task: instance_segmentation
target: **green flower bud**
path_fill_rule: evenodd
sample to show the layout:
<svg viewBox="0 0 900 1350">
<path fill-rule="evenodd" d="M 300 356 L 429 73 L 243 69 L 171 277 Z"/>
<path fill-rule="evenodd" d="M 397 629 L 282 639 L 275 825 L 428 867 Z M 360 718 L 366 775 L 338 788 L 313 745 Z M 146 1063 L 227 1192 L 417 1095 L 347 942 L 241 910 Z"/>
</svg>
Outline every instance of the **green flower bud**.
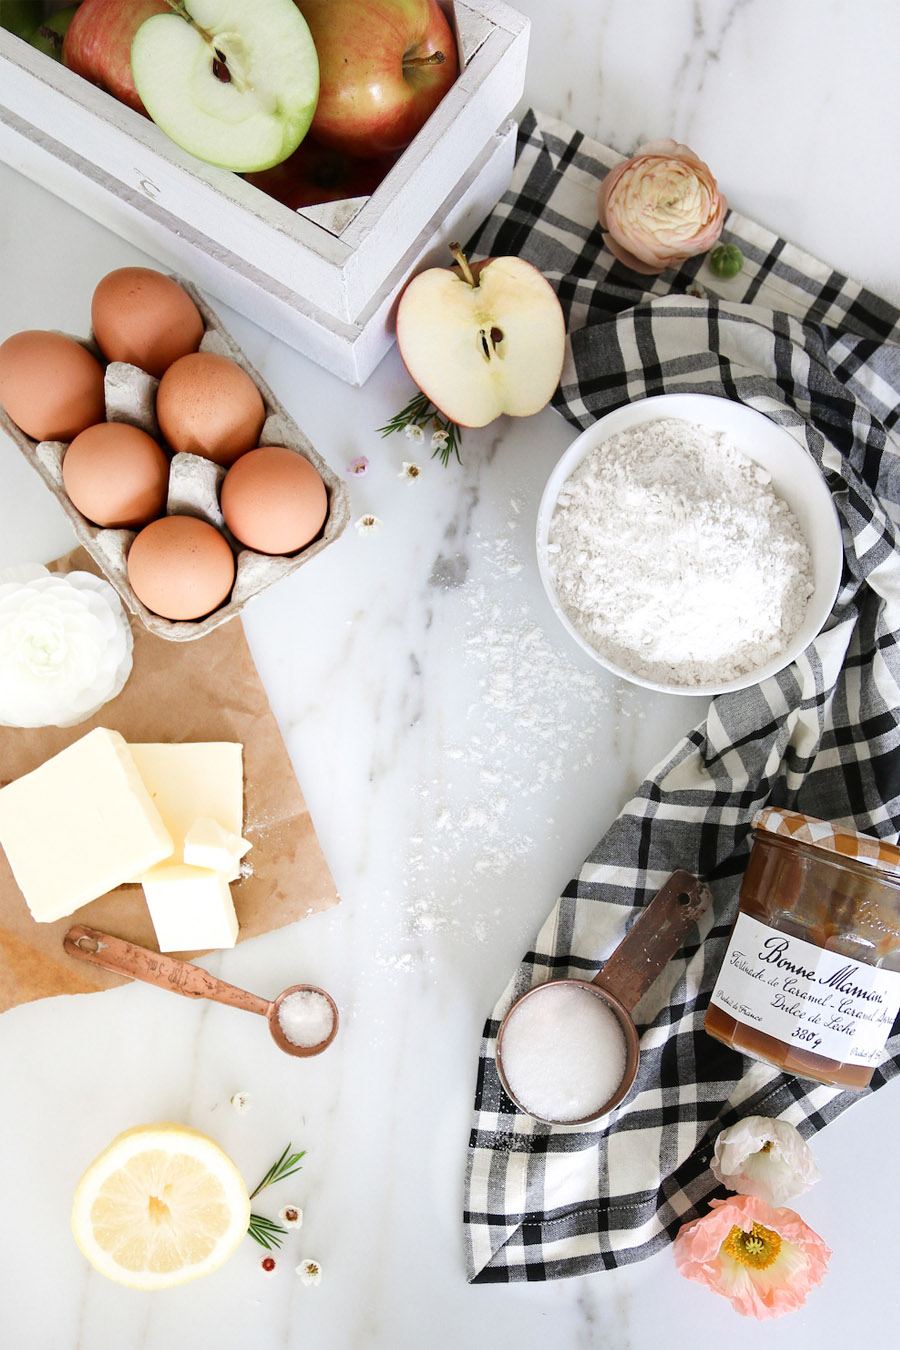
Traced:
<svg viewBox="0 0 900 1350">
<path fill-rule="evenodd" d="M 733 244 L 719 244 L 709 253 L 708 258 L 710 269 L 715 276 L 725 279 L 733 278 L 742 270 L 744 263 L 744 257 L 740 248 Z"/>
</svg>

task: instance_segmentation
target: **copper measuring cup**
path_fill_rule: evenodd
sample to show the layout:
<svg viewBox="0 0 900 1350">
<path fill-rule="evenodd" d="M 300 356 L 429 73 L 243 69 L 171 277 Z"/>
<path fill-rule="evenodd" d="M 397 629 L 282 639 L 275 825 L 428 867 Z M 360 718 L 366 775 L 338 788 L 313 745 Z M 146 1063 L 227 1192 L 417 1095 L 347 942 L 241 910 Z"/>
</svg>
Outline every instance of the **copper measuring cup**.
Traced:
<svg viewBox="0 0 900 1350">
<path fill-rule="evenodd" d="M 496 1040 L 496 1065 L 500 1081 L 508 1097 L 521 1112 L 549 1124 L 581 1125 L 599 1120 L 628 1096 L 637 1074 L 640 1051 L 639 1036 L 631 1013 L 679 948 L 685 935 L 705 911 L 711 900 L 709 888 L 690 872 L 677 871 L 672 874 L 592 981 L 570 978 L 547 981 L 528 990 L 513 1003 L 502 1020 Z M 503 1065 L 503 1038 L 511 1017 L 525 1000 L 534 998 L 550 986 L 578 987 L 601 999 L 616 1017 L 624 1038 L 626 1055 L 624 1072 L 618 1088 L 600 1108 L 579 1119 L 554 1120 L 537 1115 L 520 1101 L 510 1087 Z"/>
<path fill-rule="evenodd" d="M 330 1046 L 337 1033 L 339 1020 L 338 1008 L 329 994 L 319 987 L 306 984 L 291 985 L 271 1001 L 227 983 L 192 963 L 154 952 L 126 941 L 82 925 L 76 925 L 68 930 L 63 941 L 64 949 L 70 956 L 189 998 L 202 998 L 264 1016 L 275 1044 L 285 1053 L 297 1057 L 308 1057 L 319 1054 Z M 280 1006 L 288 996 L 300 992 L 312 992 L 326 999 L 332 1011 L 333 1021 L 330 1033 L 324 1040 L 312 1046 L 297 1046 L 286 1037 L 278 1017 Z"/>
</svg>

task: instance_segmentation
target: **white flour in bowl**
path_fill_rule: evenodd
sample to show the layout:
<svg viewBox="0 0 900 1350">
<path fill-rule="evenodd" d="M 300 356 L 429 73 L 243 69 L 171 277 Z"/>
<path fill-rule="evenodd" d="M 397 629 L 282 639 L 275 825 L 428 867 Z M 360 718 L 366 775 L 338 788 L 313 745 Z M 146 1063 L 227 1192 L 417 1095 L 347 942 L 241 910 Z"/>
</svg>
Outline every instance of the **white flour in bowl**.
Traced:
<svg viewBox="0 0 900 1350">
<path fill-rule="evenodd" d="M 755 670 L 784 650 L 803 620 L 813 588 L 809 550 L 799 524 L 785 502 L 775 493 L 768 473 L 735 448 L 724 434 L 681 419 L 664 418 L 618 433 L 590 452 L 563 486 L 550 525 L 548 555 L 558 599 L 573 625 L 600 654 L 631 672 L 653 681 L 684 686 L 721 684 Z"/>
</svg>

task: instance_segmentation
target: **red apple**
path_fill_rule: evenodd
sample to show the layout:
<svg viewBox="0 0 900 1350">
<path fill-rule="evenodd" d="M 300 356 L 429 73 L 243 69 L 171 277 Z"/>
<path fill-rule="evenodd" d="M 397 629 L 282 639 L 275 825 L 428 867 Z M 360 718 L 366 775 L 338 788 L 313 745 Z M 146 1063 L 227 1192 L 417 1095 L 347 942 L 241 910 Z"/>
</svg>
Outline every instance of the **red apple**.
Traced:
<svg viewBox="0 0 900 1350">
<path fill-rule="evenodd" d="M 437 0 L 295 0 L 312 32 L 320 63 L 320 95 L 311 130 L 319 141 L 353 155 L 371 157 L 399 152 L 406 147 L 437 106 L 459 74 L 456 41 Z"/>
<path fill-rule="evenodd" d="M 560 380 L 564 360 L 566 329 L 562 309 L 553 288 L 533 265 L 517 257 L 493 257 L 471 267 L 457 244 L 451 246 L 457 267 L 427 269 L 412 279 L 401 296 L 397 314 L 397 338 L 401 355 L 414 382 L 448 420 L 469 428 L 483 427 L 502 414 L 527 417 L 548 404 Z"/>
<path fill-rule="evenodd" d="M 307 140 L 285 161 L 271 169 L 246 175 L 247 180 L 262 191 L 294 210 L 340 200 L 371 195 L 391 168 L 394 161 L 392 157 L 361 160 Z"/>
<path fill-rule="evenodd" d="M 165 0 L 83 0 L 67 31 L 63 46 L 63 62 L 67 67 L 141 113 L 146 111 L 134 84 L 131 66 L 131 47 L 136 31 L 144 21 L 152 15 L 173 12 Z"/>
</svg>

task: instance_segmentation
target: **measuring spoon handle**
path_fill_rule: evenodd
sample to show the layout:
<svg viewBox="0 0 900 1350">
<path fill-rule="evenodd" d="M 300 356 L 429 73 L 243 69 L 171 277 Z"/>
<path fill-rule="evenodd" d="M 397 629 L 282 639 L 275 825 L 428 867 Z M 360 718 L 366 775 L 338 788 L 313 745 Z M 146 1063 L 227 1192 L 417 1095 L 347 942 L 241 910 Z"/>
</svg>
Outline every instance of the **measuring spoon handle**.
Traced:
<svg viewBox="0 0 900 1350">
<path fill-rule="evenodd" d="M 83 925 L 76 925 L 69 929 L 63 941 L 64 950 L 75 958 L 189 998 L 202 998 L 265 1016 L 270 1006 L 269 1001 L 218 979 L 202 968 L 186 961 L 160 954 Z"/>
<path fill-rule="evenodd" d="M 613 995 L 630 1013 L 677 951 L 687 933 L 705 911 L 712 900 L 709 888 L 690 872 L 675 871 L 645 909 L 592 982 Z"/>
</svg>

